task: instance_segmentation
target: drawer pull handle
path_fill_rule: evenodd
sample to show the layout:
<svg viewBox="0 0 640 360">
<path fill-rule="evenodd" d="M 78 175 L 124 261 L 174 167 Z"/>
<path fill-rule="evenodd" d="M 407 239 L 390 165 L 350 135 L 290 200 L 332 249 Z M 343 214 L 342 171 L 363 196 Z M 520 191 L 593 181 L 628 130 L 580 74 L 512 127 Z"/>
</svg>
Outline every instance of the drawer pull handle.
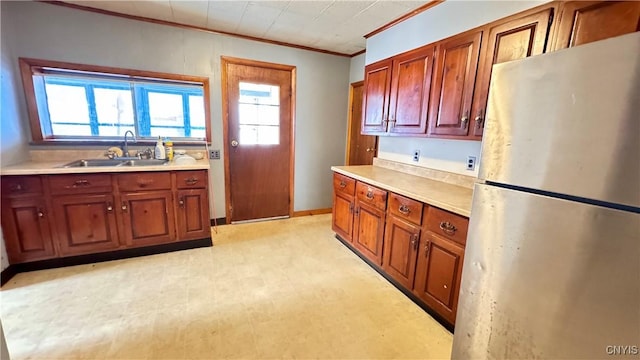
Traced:
<svg viewBox="0 0 640 360">
<path fill-rule="evenodd" d="M 440 223 L 440 229 L 447 234 L 452 235 L 456 232 L 457 228 L 452 224 L 448 222 L 444 222 L 444 221 Z"/>
<path fill-rule="evenodd" d="M 406 205 L 402 204 L 404 205 L 400 205 L 398 211 L 404 215 L 409 215 L 410 211 L 410 208 Z"/>
<path fill-rule="evenodd" d="M 343 181 L 341 181 L 340 184 L 340 188 L 345 188 L 347 184 Z"/>
<path fill-rule="evenodd" d="M 196 178 L 187 178 L 189 179 L 185 179 L 185 183 L 188 185 L 194 185 L 198 183 L 196 182 L 200 181 Z"/>
<path fill-rule="evenodd" d="M 21 184 L 17 184 L 12 187 L 11 186 L 11 191 L 15 192 L 20 191 L 22 191 L 24 189 L 22 185 Z"/>
<path fill-rule="evenodd" d="M 81 179 L 83 180 L 76 180 L 72 186 L 70 187 L 75 188 L 83 186 L 89 186 L 90 184 L 91 183 L 87 180 Z"/>
<path fill-rule="evenodd" d="M 366 194 L 366 198 L 370 200 L 372 200 L 374 197 L 373 191 L 372 190 L 368 190 Z"/>
</svg>

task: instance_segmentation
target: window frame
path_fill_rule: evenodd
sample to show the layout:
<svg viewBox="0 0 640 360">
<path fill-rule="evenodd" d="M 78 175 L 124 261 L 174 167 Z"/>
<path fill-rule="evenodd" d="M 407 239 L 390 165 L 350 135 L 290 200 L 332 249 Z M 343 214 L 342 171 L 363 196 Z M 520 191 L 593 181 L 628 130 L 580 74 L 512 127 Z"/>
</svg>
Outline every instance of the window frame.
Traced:
<svg viewBox="0 0 640 360">
<path fill-rule="evenodd" d="M 101 143 L 117 141 L 120 137 L 106 137 L 90 136 L 75 138 L 67 138 L 45 135 L 43 128 L 48 125 L 41 123 L 36 96 L 36 88 L 34 84 L 33 75 L 40 72 L 40 68 L 52 68 L 71 71 L 101 73 L 117 76 L 122 79 L 141 80 L 155 79 L 173 81 L 177 83 L 194 83 L 201 84 L 203 88 L 203 96 L 205 124 L 205 140 L 195 139 L 191 140 L 183 138 L 173 142 L 177 144 L 192 144 L 205 142 L 211 144 L 210 90 L 208 77 L 195 76 L 129 69 L 46 60 L 20 57 L 19 64 L 26 102 L 29 121 L 33 144 L 78 144 Z M 138 142 L 156 143 L 154 139 L 142 138 Z"/>
</svg>

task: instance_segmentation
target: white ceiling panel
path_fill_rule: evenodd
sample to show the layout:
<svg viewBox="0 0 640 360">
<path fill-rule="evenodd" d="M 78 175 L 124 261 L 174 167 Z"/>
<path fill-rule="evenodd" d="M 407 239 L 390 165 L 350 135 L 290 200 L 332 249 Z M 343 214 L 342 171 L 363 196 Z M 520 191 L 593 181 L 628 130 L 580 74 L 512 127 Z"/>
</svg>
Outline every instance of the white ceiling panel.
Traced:
<svg viewBox="0 0 640 360">
<path fill-rule="evenodd" d="M 87 0 L 81 1 L 74 0 L 66 2 L 109 11 L 184 24 L 243 35 L 256 37 L 326 50 L 344 54 L 352 54 L 365 48 L 366 42 L 363 36 L 430 1 L 360 0 L 325 0 L 309 1 L 305 0 L 265 1 L 220 1 L 190 0 L 98 1 Z"/>
</svg>

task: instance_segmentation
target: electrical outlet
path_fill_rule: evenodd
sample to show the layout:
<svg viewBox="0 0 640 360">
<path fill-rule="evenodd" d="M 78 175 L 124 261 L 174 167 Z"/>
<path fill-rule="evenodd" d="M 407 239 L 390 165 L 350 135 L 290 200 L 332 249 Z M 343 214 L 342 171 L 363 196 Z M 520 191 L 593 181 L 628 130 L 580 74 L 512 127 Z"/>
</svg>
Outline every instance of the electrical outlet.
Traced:
<svg viewBox="0 0 640 360">
<path fill-rule="evenodd" d="M 420 150 L 414 150 L 412 160 L 415 162 L 419 162 L 420 152 Z"/>
<path fill-rule="evenodd" d="M 216 160 L 220 159 L 221 155 L 220 154 L 220 150 L 210 150 L 209 153 L 209 159 L 213 159 Z"/>
<path fill-rule="evenodd" d="M 476 157 L 474 156 L 468 156 L 467 161 L 467 170 L 472 171 L 475 169 L 476 163 Z"/>
</svg>

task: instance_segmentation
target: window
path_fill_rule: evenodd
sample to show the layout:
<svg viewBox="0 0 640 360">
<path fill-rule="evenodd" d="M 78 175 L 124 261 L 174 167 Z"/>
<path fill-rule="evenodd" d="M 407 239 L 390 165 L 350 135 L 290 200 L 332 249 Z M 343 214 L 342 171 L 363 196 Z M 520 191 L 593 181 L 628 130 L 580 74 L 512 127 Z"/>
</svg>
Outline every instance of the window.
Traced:
<svg viewBox="0 0 640 360">
<path fill-rule="evenodd" d="M 208 98 L 208 78 L 82 65 L 21 58 L 20 63 L 34 142 L 105 140 L 119 139 L 128 131 L 132 131 L 138 139 L 156 140 L 158 136 L 176 141 L 210 141 Z"/>
<path fill-rule="evenodd" d="M 279 137 L 280 125 L 280 107 L 279 87 L 275 86 L 260 84 L 240 82 L 239 87 L 240 94 L 239 99 L 239 142 L 244 145 L 278 145 L 280 141 Z"/>
</svg>

